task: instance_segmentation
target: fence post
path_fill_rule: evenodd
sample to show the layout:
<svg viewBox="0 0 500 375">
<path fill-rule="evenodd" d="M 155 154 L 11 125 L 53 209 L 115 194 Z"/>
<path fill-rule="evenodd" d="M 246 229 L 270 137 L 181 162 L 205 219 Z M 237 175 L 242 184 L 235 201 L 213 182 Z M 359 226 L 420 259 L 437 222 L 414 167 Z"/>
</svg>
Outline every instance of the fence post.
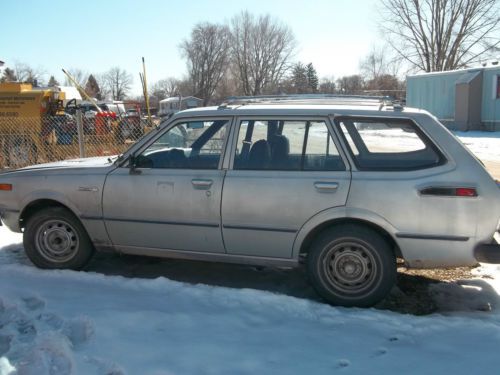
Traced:
<svg viewBox="0 0 500 375">
<path fill-rule="evenodd" d="M 85 156 L 84 138 L 83 119 L 82 113 L 81 109 L 77 109 L 76 112 L 77 133 L 78 137 L 79 150 L 79 154 L 80 158 L 84 158 Z"/>
</svg>

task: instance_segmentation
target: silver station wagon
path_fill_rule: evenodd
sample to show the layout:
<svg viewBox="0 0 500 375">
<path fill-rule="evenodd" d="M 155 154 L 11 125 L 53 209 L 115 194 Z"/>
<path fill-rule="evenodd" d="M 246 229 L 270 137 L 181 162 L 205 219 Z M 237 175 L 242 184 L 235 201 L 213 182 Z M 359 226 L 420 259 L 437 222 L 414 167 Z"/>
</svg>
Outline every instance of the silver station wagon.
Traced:
<svg viewBox="0 0 500 375">
<path fill-rule="evenodd" d="M 408 267 L 423 268 L 475 265 L 479 262 L 500 263 L 500 246 L 494 240 L 500 217 L 500 189 L 481 163 L 443 126 L 429 113 L 377 99 L 344 97 L 235 97 L 219 107 L 199 108 L 178 112 L 145 136 L 122 155 L 110 158 L 90 158 L 39 165 L 0 174 L 0 220 L 13 231 L 23 232 L 25 252 L 37 267 L 82 269 L 96 250 L 110 250 L 130 254 L 285 267 L 306 266 L 312 285 L 328 303 L 347 306 L 370 306 L 384 298 L 395 282 L 397 258 L 402 259 Z"/>
</svg>

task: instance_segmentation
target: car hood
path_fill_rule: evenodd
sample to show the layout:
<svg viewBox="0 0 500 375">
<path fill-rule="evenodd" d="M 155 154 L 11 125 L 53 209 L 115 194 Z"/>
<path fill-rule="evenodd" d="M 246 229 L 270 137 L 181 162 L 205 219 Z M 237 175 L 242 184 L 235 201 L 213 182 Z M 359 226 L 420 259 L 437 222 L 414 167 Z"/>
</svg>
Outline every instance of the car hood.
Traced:
<svg viewBox="0 0 500 375">
<path fill-rule="evenodd" d="M 105 156 L 103 157 L 97 157 L 74 159 L 66 160 L 34 165 L 18 169 L 18 171 L 48 169 L 71 168 L 86 168 L 107 167 L 113 164 L 113 161 L 116 160 L 116 156 Z"/>
</svg>

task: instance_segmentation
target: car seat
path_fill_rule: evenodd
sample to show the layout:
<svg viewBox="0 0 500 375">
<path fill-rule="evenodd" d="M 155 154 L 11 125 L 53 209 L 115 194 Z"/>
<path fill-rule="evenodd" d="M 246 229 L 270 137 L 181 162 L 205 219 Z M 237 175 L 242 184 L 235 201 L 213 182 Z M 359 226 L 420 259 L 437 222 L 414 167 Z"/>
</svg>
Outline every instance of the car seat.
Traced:
<svg viewBox="0 0 500 375">
<path fill-rule="evenodd" d="M 183 168 L 187 167 L 187 159 L 183 150 L 173 148 L 175 149 L 170 150 L 168 154 L 169 158 L 169 166 L 172 168 Z"/>
<path fill-rule="evenodd" d="M 262 139 L 253 144 L 250 150 L 246 169 L 267 169 L 271 156 L 271 152 L 269 144 L 266 140 Z"/>
<path fill-rule="evenodd" d="M 285 136 L 281 135 L 277 135 L 273 137 L 271 156 L 271 164 L 273 168 L 280 169 L 287 169 L 289 162 L 289 156 L 290 146 L 289 139 Z"/>
</svg>

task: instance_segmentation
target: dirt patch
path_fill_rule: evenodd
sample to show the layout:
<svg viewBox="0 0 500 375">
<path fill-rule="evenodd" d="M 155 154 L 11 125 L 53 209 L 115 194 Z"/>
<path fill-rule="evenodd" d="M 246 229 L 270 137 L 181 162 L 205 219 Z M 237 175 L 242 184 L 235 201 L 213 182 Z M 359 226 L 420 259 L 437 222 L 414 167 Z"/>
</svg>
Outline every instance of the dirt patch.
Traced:
<svg viewBox="0 0 500 375">
<path fill-rule="evenodd" d="M 404 267 L 399 267 L 397 272 L 408 275 L 426 278 L 431 280 L 442 281 L 454 281 L 466 279 L 477 278 L 477 276 L 473 275 L 471 271 L 476 267 L 464 267 L 441 269 L 408 269 Z"/>
<path fill-rule="evenodd" d="M 396 312 L 417 315 L 425 315 L 443 311 L 442 305 L 436 301 L 436 295 L 431 286 L 441 283 L 455 284 L 459 281 L 478 278 L 471 272 L 475 267 L 465 267 L 442 269 L 408 269 L 404 267 L 398 267 L 398 275 L 397 284 L 385 300 L 376 305 L 377 309 L 390 310 Z"/>
<path fill-rule="evenodd" d="M 193 284 L 203 284 L 233 288 L 248 288 L 262 290 L 322 302 L 322 300 L 308 282 L 306 273 L 303 267 L 292 269 L 270 268 L 170 259 L 166 259 L 98 253 L 86 269 L 90 271 L 121 276 L 149 278 L 164 277 L 177 281 Z M 416 270 L 398 267 L 397 283 L 387 298 L 375 306 L 376 309 L 388 310 L 404 314 L 423 315 L 440 312 L 483 310 L 490 302 L 484 298 L 497 298 L 496 294 L 487 294 L 472 290 L 467 293 L 463 286 L 465 281 L 479 278 L 471 273 L 473 268 L 467 267 L 444 269 Z M 472 304 L 460 303 L 463 299 L 472 298 L 479 302 Z M 454 305 L 443 304 L 443 300 L 454 300 Z"/>
</svg>

